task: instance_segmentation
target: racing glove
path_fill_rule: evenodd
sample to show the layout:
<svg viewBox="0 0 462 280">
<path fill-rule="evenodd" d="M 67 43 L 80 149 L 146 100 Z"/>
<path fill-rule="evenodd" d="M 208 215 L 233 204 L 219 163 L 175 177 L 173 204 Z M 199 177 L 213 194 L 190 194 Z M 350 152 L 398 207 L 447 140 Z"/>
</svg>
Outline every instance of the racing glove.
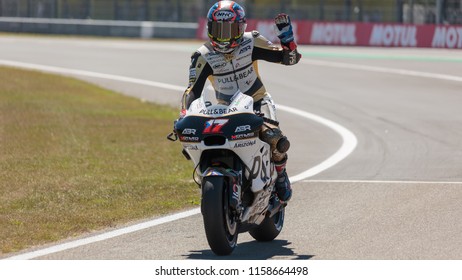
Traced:
<svg viewBox="0 0 462 280">
<path fill-rule="evenodd" d="M 281 42 L 283 50 L 282 64 L 287 65 L 292 65 L 297 64 L 301 57 L 297 50 L 297 46 L 294 40 L 293 28 L 292 27 L 290 17 L 286 14 L 281 13 L 275 17 L 275 22 L 277 29 L 277 35 Z"/>
<path fill-rule="evenodd" d="M 275 18 L 275 22 L 277 29 L 277 35 L 281 42 L 282 46 L 287 48 L 290 50 L 294 50 L 296 47 L 294 40 L 293 28 L 292 27 L 290 18 L 287 14 L 281 13 L 282 14 L 278 14 Z"/>
</svg>

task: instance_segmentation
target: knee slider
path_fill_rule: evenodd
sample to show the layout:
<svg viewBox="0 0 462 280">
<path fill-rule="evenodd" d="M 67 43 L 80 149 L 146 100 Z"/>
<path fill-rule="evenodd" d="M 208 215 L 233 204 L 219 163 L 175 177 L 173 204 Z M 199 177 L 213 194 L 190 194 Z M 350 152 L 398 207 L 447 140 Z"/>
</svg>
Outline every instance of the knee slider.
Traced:
<svg viewBox="0 0 462 280">
<path fill-rule="evenodd" d="M 290 146 L 290 142 L 287 138 L 286 136 L 282 136 L 284 137 L 280 138 L 278 142 L 277 141 L 276 149 L 281 153 L 285 153 L 289 150 Z"/>
<path fill-rule="evenodd" d="M 261 139 L 267 143 L 271 145 L 271 150 L 276 150 L 281 153 L 286 153 L 290 146 L 290 143 L 287 138 L 287 137 L 283 135 L 281 130 L 278 128 L 271 128 L 273 129 L 268 129 L 264 130 L 261 134 Z"/>
</svg>

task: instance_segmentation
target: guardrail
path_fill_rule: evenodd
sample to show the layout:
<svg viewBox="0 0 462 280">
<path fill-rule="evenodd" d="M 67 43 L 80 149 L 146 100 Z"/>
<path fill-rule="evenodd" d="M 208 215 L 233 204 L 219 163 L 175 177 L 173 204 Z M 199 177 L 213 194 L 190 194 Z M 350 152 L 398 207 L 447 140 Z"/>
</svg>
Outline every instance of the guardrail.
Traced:
<svg viewBox="0 0 462 280">
<path fill-rule="evenodd" d="M 6 32 L 29 33 L 56 34 L 81 35 L 108 36 L 125 37 L 156 38 L 195 38 L 199 23 L 160 22 L 146 21 L 123 21 L 103 20 L 81 19 L 67 19 L 35 18 L 5 17 L 0 17 L 0 32 Z"/>
</svg>

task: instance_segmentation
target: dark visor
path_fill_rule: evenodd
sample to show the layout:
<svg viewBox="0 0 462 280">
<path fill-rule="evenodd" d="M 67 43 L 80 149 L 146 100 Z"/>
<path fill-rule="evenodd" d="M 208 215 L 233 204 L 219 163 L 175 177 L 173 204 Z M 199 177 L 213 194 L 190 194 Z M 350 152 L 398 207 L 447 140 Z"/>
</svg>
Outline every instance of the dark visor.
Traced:
<svg viewBox="0 0 462 280">
<path fill-rule="evenodd" d="M 219 22 L 213 21 L 208 23 L 209 25 L 209 36 L 219 41 L 230 41 L 230 40 L 240 36 L 241 32 L 240 33 L 240 29 L 245 27 L 245 23 L 233 22 Z"/>
</svg>

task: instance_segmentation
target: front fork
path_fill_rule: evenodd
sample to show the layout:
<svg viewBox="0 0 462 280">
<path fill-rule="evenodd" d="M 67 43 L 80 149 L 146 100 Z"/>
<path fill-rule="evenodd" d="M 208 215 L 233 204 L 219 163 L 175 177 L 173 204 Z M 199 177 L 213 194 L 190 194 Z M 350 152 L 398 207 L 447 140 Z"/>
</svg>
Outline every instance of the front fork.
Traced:
<svg viewBox="0 0 462 280">
<path fill-rule="evenodd" d="M 223 180 L 229 182 L 226 184 L 222 184 L 229 190 L 224 193 L 228 193 L 227 197 L 231 210 L 237 213 L 241 214 L 243 209 L 241 196 L 242 188 L 242 172 L 238 172 L 234 170 L 221 167 L 208 167 L 202 174 L 202 178 L 213 176 L 217 176 L 224 177 Z"/>
</svg>

